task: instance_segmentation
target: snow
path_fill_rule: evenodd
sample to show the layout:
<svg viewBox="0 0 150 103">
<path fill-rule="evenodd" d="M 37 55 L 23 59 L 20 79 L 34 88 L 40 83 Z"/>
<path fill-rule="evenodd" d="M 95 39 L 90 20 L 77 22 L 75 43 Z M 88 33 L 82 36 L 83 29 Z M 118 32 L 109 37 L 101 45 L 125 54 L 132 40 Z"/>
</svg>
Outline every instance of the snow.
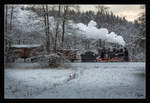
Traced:
<svg viewBox="0 0 150 103">
<path fill-rule="evenodd" d="M 17 29 L 18 28 L 19 30 L 23 30 L 22 31 L 27 33 L 34 32 L 36 29 L 36 32 L 39 32 L 43 30 L 42 25 L 42 23 L 40 22 L 42 18 L 40 17 L 37 18 L 38 15 L 34 12 L 26 10 L 22 10 L 21 7 L 20 8 L 18 4 L 17 7 L 16 5 L 14 9 L 15 13 L 14 14 L 16 17 L 17 18 L 13 19 L 13 23 L 15 23 Z"/>
<path fill-rule="evenodd" d="M 81 33 L 86 35 L 87 38 L 97 39 L 101 39 L 108 42 L 120 44 L 119 45 L 125 46 L 125 42 L 122 36 L 118 35 L 117 34 L 113 32 L 109 33 L 107 29 L 105 28 L 101 28 L 99 29 L 95 26 L 97 25 L 95 21 L 91 20 L 88 24 L 88 26 L 87 26 L 82 23 L 78 23 L 77 26 L 81 31 Z"/>
<path fill-rule="evenodd" d="M 22 64 L 22 67 L 17 64 L 13 68 L 9 68 L 5 69 L 5 91 L 4 89 L 5 98 L 98 98 L 102 99 L 117 98 L 133 98 L 137 99 L 145 98 L 145 63 L 143 62 L 126 62 L 122 63 L 71 63 L 71 68 L 67 69 L 62 69 L 64 68 L 59 69 L 41 68 L 36 63 L 32 64 L 28 63 Z M 29 68 L 29 65 L 26 64 L 31 64 Z"/>
<path fill-rule="evenodd" d="M 32 45 L 34 44 L 30 45 L 32 44 L 28 45 L 13 45 L 10 47 L 21 48 L 29 48 L 36 47 L 40 47 L 41 45 L 36 44 Z"/>
</svg>

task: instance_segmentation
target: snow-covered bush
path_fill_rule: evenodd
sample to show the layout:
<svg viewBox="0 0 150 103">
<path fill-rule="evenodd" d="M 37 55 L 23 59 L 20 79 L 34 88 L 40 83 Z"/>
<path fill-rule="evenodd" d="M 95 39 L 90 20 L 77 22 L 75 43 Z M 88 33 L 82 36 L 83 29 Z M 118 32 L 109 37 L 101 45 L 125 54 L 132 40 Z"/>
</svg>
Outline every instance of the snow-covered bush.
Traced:
<svg viewBox="0 0 150 103">
<path fill-rule="evenodd" d="M 136 61 L 144 61 L 145 63 L 145 57 L 144 53 L 140 53 L 136 55 L 135 58 Z"/>
<path fill-rule="evenodd" d="M 61 66 L 61 64 L 63 60 L 64 59 L 59 56 L 55 54 L 51 54 L 47 56 L 48 58 L 48 65 L 51 67 L 58 67 L 60 64 Z"/>
<path fill-rule="evenodd" d="M 67 60 L 62 56 L 60 56 L 56 54 L 50 54 L 48 55 L 41 55 L 38 57 L 38 61 L 39 61 L 42 67 L 50 67 L 57 68 L 61 66 L 64 66 L 65 61 L 66 62 L 70 62 Z"/>
</svg>

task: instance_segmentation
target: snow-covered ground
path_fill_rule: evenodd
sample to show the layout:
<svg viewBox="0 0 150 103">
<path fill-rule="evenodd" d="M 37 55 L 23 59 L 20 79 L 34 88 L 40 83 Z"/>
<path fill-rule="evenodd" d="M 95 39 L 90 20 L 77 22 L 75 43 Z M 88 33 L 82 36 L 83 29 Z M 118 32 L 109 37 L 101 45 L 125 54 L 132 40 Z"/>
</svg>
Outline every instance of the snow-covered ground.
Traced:
<svg viewBox="0 0 150 103">
<path fill-rule="evenodd" d="M 126 62 L 124 63 L 71 63 L 72 66 L 70 68 L 66 69 L 61 68 L 57 69 L 53 69 L 45 68 L 41 69 L 38 64 L 34 63 L 32 64 L 28 63 L 24 63 L 16 64 L 13 67 L 15 68 L 6 68 L 5 71 L 4 76 L 5 74 L 4 90 L 5 98 L 98 98 L 103 99 L 108 98 L 145 98 L 146 91 L 145 88 L 145 77 L 146 79 L 145 73 L 146 75 L 145 68 L 145 63 L 141 62 Z"/>
</svg>

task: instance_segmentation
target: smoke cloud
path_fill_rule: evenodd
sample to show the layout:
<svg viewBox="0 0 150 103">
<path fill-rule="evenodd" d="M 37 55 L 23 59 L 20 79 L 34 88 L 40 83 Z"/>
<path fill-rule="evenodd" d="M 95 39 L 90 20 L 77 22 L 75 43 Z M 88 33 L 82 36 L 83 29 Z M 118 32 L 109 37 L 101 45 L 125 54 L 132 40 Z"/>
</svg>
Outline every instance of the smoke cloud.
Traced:
<svg viewBox="0 0 150 103">
<path fill-rule="evenodd" d="M 81 29 L 81 33 L 86 35 L 87 38 L 99 39 L 104 40 L 107 42 L 114 43 L 116 43 L 120 45 L 125 46 L 125 42 L 122 36 L 118 35 L 117 34 L 113 32 L 109 33 L 107 29 L 105 28 L 101 28 L 99 29 L 96 27 L 97 23 L 95 21 L 91 20 L 88 24 L 88 26 L 87 26 L 82 23 L 78 23 L 77 26 L 79 29 L 80 31 Z"/>
</svg>

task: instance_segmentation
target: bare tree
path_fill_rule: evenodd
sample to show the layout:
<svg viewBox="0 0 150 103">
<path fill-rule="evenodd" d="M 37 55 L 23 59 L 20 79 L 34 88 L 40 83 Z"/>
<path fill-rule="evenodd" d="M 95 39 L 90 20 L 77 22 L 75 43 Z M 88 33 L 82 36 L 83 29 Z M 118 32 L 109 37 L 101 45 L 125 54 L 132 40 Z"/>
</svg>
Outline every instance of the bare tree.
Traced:
<svg viewBox="0 0 150 103">
<path fill-rule="evenodd" d="M 64 40 L 65 28 L 65 24 L 67 19 L 67 15 L 69 8 L 69 7 L 70 6 L 66 5 L 63 7 L 64 11 L 63 15 L 62 28 L 62 49 L 64 45 Z"/>
<path fill-rule="evenodd" d="M 110 8 L 102 5 L 97 5 L 96 7 L 97 11 L 101 13 L 104 13 Z"/>
<path fill-rule="evenodd" d="M 59 12 L 58 13 L 58 18 L 56 26 L 56 32 L 54 45 L 54 51 L 56 54 L 57 44 L 58 34 L 59 30 L 58 32 L 60 20 L 60 12 L 61 6 L 59 4 L 58 8 Z"/>
<path fill-rule="evenodd" d="M 62 23 L 62 40 L 61 38 L 62 43 L 61 41 L 62 45 L 61 43 L 62 49 L 64 46 L 64 40 L 65 28 L 66 22 L 69 16 L 68 13 L 71 8 L 77 10 L 79 12 L 80 11 L 80 7 L 77 5 L 64 5 L 63 8 L 63 15 L 62 20 L 63 18 Z"/>
<path fill-rule="evenodd" d="M 45 30 L 46 38 L 46 49 L 49 54 L 50 52 L 50 38 L 49 25 L 49 21 L 48 10 L 48 6 L 46 4 L 46 9 L 44 5 L 43 4 L 44 17 Z"/>
<path fill-rule="evenodd" d="M 145 53 L 146 44 L 145 46 L 146 42 L 146 17 L 145 10 L 145 6 L 140 6 L 140 9 L 143 10 L 140 17 L 138 19 L 139 25 L 140 23 L 140 29 L 139 27 L 140 31 L 140 34 L 138 40 L 140 47 L 144 48 L 143 49 L 144 55 Z"/>
</svg>

